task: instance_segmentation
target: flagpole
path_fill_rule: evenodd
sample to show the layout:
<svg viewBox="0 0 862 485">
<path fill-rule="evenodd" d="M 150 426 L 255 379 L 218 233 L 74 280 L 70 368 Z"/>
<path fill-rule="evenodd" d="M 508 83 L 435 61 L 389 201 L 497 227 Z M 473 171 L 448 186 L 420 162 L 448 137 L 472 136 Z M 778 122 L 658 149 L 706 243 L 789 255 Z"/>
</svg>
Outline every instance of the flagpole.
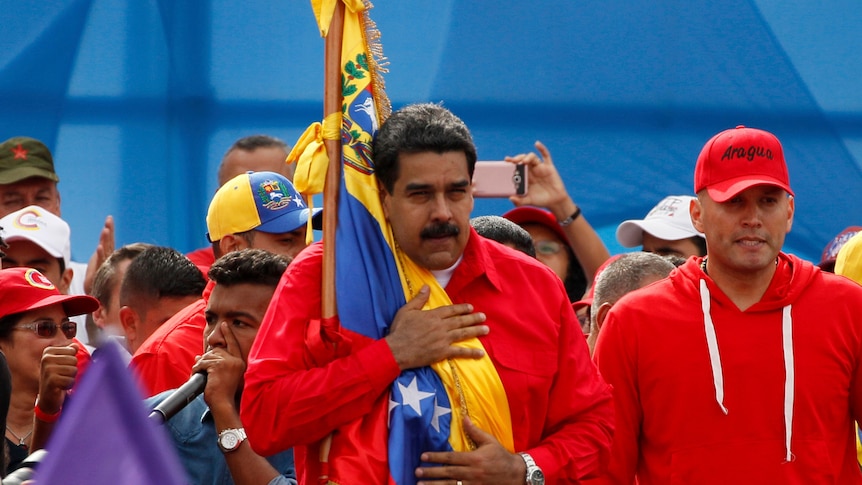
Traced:
<svg viewBox="0 0 862 485">
<path fill-rule="evenodd" d="M 339 191 L 341 175 L 341 137 L 334 140 L 326 139 L 324 142 L 329 160 L 324 189 L 323 233 L 325 237 L 323 258 L 322 291 L 322 319 L 327 320 L 337 315 L 335 287 L 335 233 L 337 224 Z M 344 3 L 337 0 L 329 29 L 325 39 L 324 117 L 341 110 L 342 101 L 341 60 L 344 14 Z"/>
<path fill-rule="evenodd" d="M 324 188 L 323 232 L 324 236 L 322 270 L 321 315 L 324 322 L 337 316 L 335 280 L 335 245 L 342 163 L 341 141 L 340 136 L 336 140 L 325 139 L 324 143 L 329 159 Z M 340 112 L 343 100 L 341 74 L 341 61 L 345 4 L 340 0 L 336 3 L 328 32 L 325 38 L 324 81 L 324 118 L 333 113 Z M 321 466 L 321 474 L 318 478 L 318 483 L 329 483 L 329 459 L 332 437 L 331 433 L 321 441 L 318 455 Z"/>
</svg>

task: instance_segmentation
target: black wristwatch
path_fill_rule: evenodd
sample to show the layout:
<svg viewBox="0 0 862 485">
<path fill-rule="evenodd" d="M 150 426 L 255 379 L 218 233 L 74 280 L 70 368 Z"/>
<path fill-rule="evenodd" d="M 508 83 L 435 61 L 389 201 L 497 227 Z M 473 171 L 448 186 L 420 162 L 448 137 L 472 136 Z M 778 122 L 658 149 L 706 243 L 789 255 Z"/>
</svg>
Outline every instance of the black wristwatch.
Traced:
<svg viewBox="0 0 862 485">
<path fill-rule="evenodd" d="M 531 456 L 527 453 L 522 452 L 518 454 L 525 460 L 526 468 L 526 476 L 525 485 L 544 485 L 545 483 L 544 475 L 540 467 L 535 462 Z"/>
</svg>

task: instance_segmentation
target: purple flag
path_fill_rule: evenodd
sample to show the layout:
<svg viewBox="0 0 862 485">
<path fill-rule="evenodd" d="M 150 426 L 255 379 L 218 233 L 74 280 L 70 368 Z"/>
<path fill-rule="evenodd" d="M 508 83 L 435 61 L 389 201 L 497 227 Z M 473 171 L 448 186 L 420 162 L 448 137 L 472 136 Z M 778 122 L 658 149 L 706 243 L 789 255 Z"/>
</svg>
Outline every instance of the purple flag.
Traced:
<svg viewBox="0 0 862 485">
<path fill-rule="evenodd" d="M 69 401 L 46 447 L 47 455 L 37 469 L 34 477 L 36 484 L 75 483 L 123 485 L 182 484 L 187 480 L 173 445 L 163 428 L 147 419 L 148 412 L 140 392 L 114 344 L 107 344 L 98 350 L 75 392 Z"/>
</svg>

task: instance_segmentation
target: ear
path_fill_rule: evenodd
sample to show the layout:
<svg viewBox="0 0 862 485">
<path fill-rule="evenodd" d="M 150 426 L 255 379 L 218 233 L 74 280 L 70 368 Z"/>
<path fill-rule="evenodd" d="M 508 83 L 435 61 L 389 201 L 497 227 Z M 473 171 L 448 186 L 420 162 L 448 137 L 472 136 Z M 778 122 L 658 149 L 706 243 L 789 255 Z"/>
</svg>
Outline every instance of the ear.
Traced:
<svg viewBox="0 0 862 485">
<path fill-rule="evenodd" d="M 92 313 L 92 317 L 94 322 L 98 328 L 103 329 L 105 328 L 105 310 L 101 305 Z"/>
<path fill-rule="evenodd" d="M 609 302 L 604 302 L 599 306 L 596 316 L 596 321 L 597 329 L 600 331 L 607 316 L 609 312 L 613 305 Z"/>
<path fill-rule="evenodd" d="M 704 226 L 702 218 L 702 206 L 700 201 L 697 197 L 690 202 L 690 206 L 689 210 L 692 223 L 695 229 L 704 234 Z"/>
<path fill-rule="evenodd" d="M 794 214 L 795 214 L 795 199 L 792 195 L 788 197 L 788 218 L 787 223 L 786 234 L 790 232 L 792 227 Z"/>
<path fill-rule="evenodd" d="M 74 272 L 72 268 L 66 268 L 61 276 L 60 281 L 57 286 L 60 293 L 65 295 L 68 294 L 69 288 L 73 278 Z"/>
<path fill-rule="evenodd" d="M 219 242 L 219 247 L 222 255 L 232 252 L 249 247 L 245 239 L 234 234 L 228 234 L 223 237 Z"/>
<path fill-rule="evenodd" d="M 382 184 L 378 180 L 378 194 L 380 198 L 381 204 L 385 219 L 388 221 L 390 218 L 390 209 L 389 205 L 391 201 L 391 196 Z"/>
<path fill-rule="evenodd" d="M 119 313 L 120 322 L 123 328 L 126 337 L 129 342 L 135 341 L 137 333 L 136 330 L 138 317 L 135 311 L 131 308 L 127 306 L 121 306 Z"/>
</svg>

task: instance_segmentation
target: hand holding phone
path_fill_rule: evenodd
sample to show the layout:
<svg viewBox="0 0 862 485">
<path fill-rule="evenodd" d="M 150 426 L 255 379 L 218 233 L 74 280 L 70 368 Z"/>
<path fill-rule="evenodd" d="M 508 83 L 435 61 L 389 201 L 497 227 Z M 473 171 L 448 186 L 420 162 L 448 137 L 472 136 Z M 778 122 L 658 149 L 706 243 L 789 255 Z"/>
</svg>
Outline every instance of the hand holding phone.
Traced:
<svg viewBox="0 0 862 485">
<path fill-rule="evenodd" d="M 507 198 L 514 195 L 522 196 L 527 194 L 528 180 L 528 167 L 524 164 L 515 164 L 504 161 L 476 161 L 473 177 L 473 197 L 488 198 Z"/>
</svg>

